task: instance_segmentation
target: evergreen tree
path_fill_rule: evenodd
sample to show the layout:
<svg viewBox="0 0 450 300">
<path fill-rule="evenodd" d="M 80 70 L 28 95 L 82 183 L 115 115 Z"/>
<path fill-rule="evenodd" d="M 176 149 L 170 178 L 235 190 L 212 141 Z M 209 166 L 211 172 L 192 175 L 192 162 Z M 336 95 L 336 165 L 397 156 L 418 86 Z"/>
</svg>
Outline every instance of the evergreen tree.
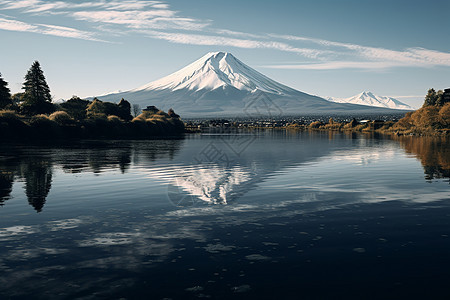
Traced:
<svg viewBox="0 0 450 300">
<path fill-rule="evenodd" d="M 35 60 L 25 76 L 25 81 L 22 88 L 25 91 L 23 107 L 25 113 L 30 114 L 49 113 L 53 111 L 53 106 L 50 101 L 52 101 L 49 87 L 47 83 L 39 62 Z"/>
<path fill-rule="evenodd" d="M 118 112 L 117 116 L 124 120 L 128 121 L 132 119 L 131 112 L 131 105 L 128 101 L 123 98 L 122 98 L 118 104 Z"/>
<path fill-rule="evenodd" d="M 436 95 L 436 101 L 435 105 L 438 106 L 443 106 L 445 104 L 444 101 L 443 95 L 444 93 L 442 90 L 438 90 L 437 94 Z"/>
<path fill-rule="evenodd" d="M 432 106 L 436 105 L 437 99 L 438 101 L 438 96 L 436 92 L 432 87 L 430 90 L 429 88 L 427 95 L 425 97 L 425 101 L 423 106 Z"/>
<path fill-rule="evenodd" d="M 1 72 L 0 75 L 0 109 L 2 109 L 6 107 L 7 105 L 12 104 L 10 90 L 7 86 L 8 84 L 2 77 Z"/>
</svg>

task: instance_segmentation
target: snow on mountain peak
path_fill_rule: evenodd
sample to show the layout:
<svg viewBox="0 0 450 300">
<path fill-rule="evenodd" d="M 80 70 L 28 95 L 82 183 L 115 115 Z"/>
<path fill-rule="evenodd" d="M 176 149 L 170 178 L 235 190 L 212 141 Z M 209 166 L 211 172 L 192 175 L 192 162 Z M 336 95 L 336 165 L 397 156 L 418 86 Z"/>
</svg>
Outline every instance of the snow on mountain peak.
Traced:
<svg viewBox="0 0 450 300">
<path fill-rule="evenodd" d="M 346 103 L 362 105 L 377 107 L 381 107 L 394 109 L 413 110 L 414 108 L 396 99 L 389 97 L 376 95 L 368 91 L 364 91 L 359 94 L 352 97 L 346 98 L 336 98 L 330 97 L 326 99 L 333 102 L 342 103 Z"/>
<path fill-rule="evenodd" d="M 246 65 L 236 58 L 231 53 L 225 52 L 209 52 L 198 60 L 176 72 L 156 81 L 149 83 L 132 91 L 149 90 L 170 90 L 174 91 L 184 89 L 192 91 L 209 90 L 214 90 L 220 88 L 233 87 L 239 90 L 252 91 L 259 90 L 282 95 L 295 93 L 295 90 L 274 81 L 262 74 Z"/>
</svg>

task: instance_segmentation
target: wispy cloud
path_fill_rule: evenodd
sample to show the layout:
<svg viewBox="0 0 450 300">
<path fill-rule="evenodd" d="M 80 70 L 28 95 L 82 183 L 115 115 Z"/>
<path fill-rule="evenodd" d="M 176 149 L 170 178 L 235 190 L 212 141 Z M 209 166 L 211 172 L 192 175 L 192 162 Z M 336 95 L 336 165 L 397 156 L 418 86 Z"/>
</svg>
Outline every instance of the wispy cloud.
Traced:
<svg viewBox="0 0 450 300">
<path fill-rule="evenodd" d="M 159 1 L 134 0 L 120 1 L 95 1 L 79 3 L 75 3 L 63 1 L 56 1 L 52 2 L 41 0 L 26 0 L 12 1 L 9 0 L 5 1 L 0 1 L 0 9 L 7 10 L 21 10 L 25 13 L 32 14 L 64 14 L 77 20 L 99 23 L 121 25 L 128 28 L 167 29 L 190 30 L 200 30 L 210 25 L 210 21 L 185 17 L 181 17 L 177 11 L 171 10 L 169 4 Z"/>
<path fill-rule="evenodd" d="M 7 19 L 3 18 L 0 18 L 0 29 L 12 31 L 18 31 L 25 32 L 29 31 L 33 32 L 36 31 L 38 27 L 34 25 L 28 24 L 20 21 Z"/>
<path fill-rule="evenodd" d="M 142 29 L 142 28 L 155 29 L 170 29 L 193 30 L 200 30 L 208 26 L 208 22 L 203 22 L 190 18 L 177 17 L 173 11 L 169 10 L 132 11 L 111 11 L 108 10 L 104 11 L 83 11 L 75 12 L 71 15 L 76 19 L 99 23 L 110 24 L 124 25 L 129 28 Z"/>
<path fill-rule="evenodd" d="M 363 61 L 359 62 L 351 61 L 330 61 L 332 62 L 318 63 L 294 64 L 270 65 L 265 65 L 261 67 L 276 69 L 286 69 L 309 70 L 325 70 L 348 69 L 380 69 L 385 69 L 399 65 L 394 63 L 376 62 L 371 62 Z"/>
<path fill-rule="evenodd" d="M 341 60 L 318 64 L 310 64 L 267 66 L 268 67 L 273 67 L 289 69 L 334 69 L 347 68 L 370 69 L 380 69 L 394 67 L 399 67 L 412 66 L 419 67 L 450 66 L 450 53 L 437 51 L 421 48 L 408 48 L 401 51 L 382 48 L 364 46 L 355 44 L 330 41 L 326 40 L 305 37 L 288 35 L 278 35 L 272 34 L 269 36 L 284 40 L 301 42 L 306 43 L 312 43 L 328 49 L 333 49 Z M 360 61 L 346 61 L 341 58 L 347 56 L 352 56 Z"/>
<path fill-rule="evenodd" d="M 76 3 L 65 1 L 56 1 L 34 0 L 20 0 L 14 1 L 8 0 L 4 0 L 0 2 L 3 6 L 3 9 L 9 10 L 16 9 L 24 9 L 24 11 L 30 13 L 50 11 L 65 9 L 94 8 L 103 8 L 113 10 L 141 10 L 146 8 L 165 9 L 169 7 L 166 3 L 159 1 L 133 0 L 119 1 L 107 1 L 103 0 L 99 1 L 85 1 L 81 3 Z"/>
<path fill-rule="evenodd" d="M 0 10 L 13 11 L 36 16 L 41 16 L 63 15 L 65 20 L 71 20 L 70 27 L 65 24 L 36 24 L 23 22 L 7 16 L 0 20 L 0 29 L 31 32 L 56 36 L 97 41 L 102 41 L 99 36 L 113 37 L 117 38 L 130 33 L 143 35 L 149 38 L 163 40 L 173 43 L 206 46 L 224 46 L 251 49 L 269 49 L 298 54 L 306 59 L 308 63 L 296 63 L 280 64 L 263 66 L 269 68 L 310 70 L 362 69 L 369 70 L 380 70 L 398 67 L 421 67 L 450 66 L 450 53 L 416 47 L 396 50 L 361 45 L 293 35 L 267 34 L 257 34 L 212 27 L 212 21 L 207 19 L 200 19 L 184 16 L 180 12 L 175 10 L 165 1 L 135 0 L 118 1 L 114 0 L 94 0 L 81 2 L 37 0 L 0 0 Z M 71 27 L 81 22 L 86 26 L 91 27 L 92 31 L 81 30 Z"/>
<path fill-rule="evenodd" d="M 221 46 L 231 46 L 240 48 L 255 49 L 259 48 L 262 49 L 272 49 L 290 52 L 297 53 L 310 58 L 316 58 L 320 55 L 324 54 L 325 52 L 321 50 L 302 48 L 293 47 L 285 43 L 268 41 L 261 41 L 246 39 L 240 39 L 214 35 L 196 34 L 172 33 L 153 31 L 140 31 L 153 38 L 165 40 L 174 43 L 196 45 Z"/>
<path fill-rule="evenodd" d="M 95 34 L 89 32 L 67 27 L 51 25 L 43 24 L 30 24 L 23 22 L 15 20 L 0 18 L 0 29 L 11 31 L 29 32 L 62 37 L 73 38 L 93 41 L 106 42 L 103 40 L 95 38 Z"/>
</svg>

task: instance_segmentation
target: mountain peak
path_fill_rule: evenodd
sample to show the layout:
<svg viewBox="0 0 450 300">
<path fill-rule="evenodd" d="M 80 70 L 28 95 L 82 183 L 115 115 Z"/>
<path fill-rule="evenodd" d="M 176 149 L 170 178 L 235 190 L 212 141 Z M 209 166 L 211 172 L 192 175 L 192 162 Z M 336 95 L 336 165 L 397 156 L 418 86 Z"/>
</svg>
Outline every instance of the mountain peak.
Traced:
<svg viewBox="0 0 450 300">
<path fill-rule="evenodd" d="M 190 91 L 211 90 L 232 88 L 242 91 L 249 91 L 253 92 L 257 90 L 282 95 L 295 93 L 295 90 L 274 81 L 246 65 L 228 52 L 210 52 L 191 64 L 172 74 L 134 90 L 134 91 L 147 90 L 170 90 L 175 91 L 185 89 Z"/>
<path fill-rule="evenodd" d="M 363 92 L 358 95 L 362 96 L 371 97 L 375 97 L 375 96 L 372 92 L 365 90 Z"/>
<path fill-rule="evenodd" d="M 340 103 L 348 103 L 362 105 L 378 107 L 382 107 L 394 109 L 413 110 L 412 107 L 396 99 L 389 97 L 376 95 L 369 91 L 364 91 L 359 94 L 352 97 L 346 98 L 326 98 L 330 101 Z"/>
</svg>

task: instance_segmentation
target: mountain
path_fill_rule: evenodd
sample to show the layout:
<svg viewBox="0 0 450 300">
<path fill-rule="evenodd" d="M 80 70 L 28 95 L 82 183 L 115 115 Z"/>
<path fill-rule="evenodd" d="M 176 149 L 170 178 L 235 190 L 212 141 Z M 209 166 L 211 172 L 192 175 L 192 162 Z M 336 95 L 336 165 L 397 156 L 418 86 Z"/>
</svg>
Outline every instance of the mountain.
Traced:
<svg viewBox="0 0 450 300">
<path fill-rule="evenodd" d="M 100 100 L 118 102 L 122 97 L 144 108 L 150 104 L 164 110 L 171 108 L 184 117 L 221 117 L 244 116 L 253 118 L 262 117 L 276 117 L 285 115 L 325 114 L 388 113 L 392 111 L 382 108 L 376 108 L 360 105 L 335 103 L 288 87 L 269 78 L 248 66 L 236 58 L 231 53 L 221 52 L 210 52 L 193 63 L 170 75 L 130 91 L 120 92 L 99 96 Z"/>
<path fill-rule="evenodd" d="M 381 107 L 393 109 L 408 110 L 415 110 L 412 107 L 396 99 L 391 97 L 381 96 L 376 95 L 370 92 L 365 91 L 350 98 L 335 98 L 331 97 L 327 98 L 327 100 L 338 103 L 348 103 L 362 105 L 377 107 Z"/>
</svg>

